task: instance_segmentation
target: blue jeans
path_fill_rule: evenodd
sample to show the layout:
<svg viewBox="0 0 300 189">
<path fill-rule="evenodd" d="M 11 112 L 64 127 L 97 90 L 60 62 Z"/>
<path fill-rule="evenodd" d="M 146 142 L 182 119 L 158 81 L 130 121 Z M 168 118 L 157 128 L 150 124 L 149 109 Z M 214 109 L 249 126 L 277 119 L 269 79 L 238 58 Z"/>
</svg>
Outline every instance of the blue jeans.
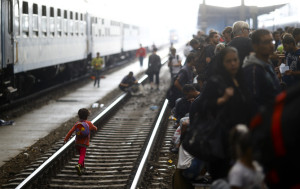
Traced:
<svg viewBox="0 0 300 189">
<path fill-rule="evenodd" d="M 203 162 L 200 160 L 196 158 L 194 158 L 191 163 L 190 167 L 184 170 L 183 170 L 182 174 L 186 179 L 191 180 L 195 180 L 199 175 L 201 171 L 204 167 L 204 162 Z"/>
</svg>

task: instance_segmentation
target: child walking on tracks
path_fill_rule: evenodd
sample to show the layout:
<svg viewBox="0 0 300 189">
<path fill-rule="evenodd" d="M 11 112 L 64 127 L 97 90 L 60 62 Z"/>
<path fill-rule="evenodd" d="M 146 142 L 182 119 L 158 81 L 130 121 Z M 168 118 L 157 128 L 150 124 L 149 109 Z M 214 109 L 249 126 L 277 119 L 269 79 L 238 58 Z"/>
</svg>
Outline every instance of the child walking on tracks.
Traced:
<svg viewBox="0 0 300 189">
<path fill-rule="evenodd" d="M 84 167 L 84 161 L 86 153 L 86 149 L 89 145 L 90 135 L 90 130 L 97 130 L 97 127 L 92 124 L 91 121 L 87 121 L 87 117 L 89 116 L 90 112 L 85 108 L 83 108 L 78 111 L 79 121 L 75 123 L 75 124 L 71 129 L 66 136 L 64 140 L 66 143 L 74 131 L 76 132 L 75 146 L 80 155 L 78 163 L 75 167 L 77 171 L 78 175 L 81 175 L 83 171 Z"/>
</svg>

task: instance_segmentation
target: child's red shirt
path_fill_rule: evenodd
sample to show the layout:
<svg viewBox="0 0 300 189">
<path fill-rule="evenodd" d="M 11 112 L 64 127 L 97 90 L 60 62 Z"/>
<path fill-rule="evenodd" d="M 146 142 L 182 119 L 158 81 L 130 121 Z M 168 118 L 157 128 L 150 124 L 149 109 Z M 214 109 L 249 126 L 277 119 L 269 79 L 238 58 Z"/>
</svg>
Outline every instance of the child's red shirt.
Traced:
<svg viewBox="0 0 300 189">
<path fill-rule="evenodd" d="M 75 144 L 89 146 L 90 137 L 90 133 L 89 136 L 86 138 L 78 138 L 75 140 Z M 68 141 L 70 137 L 75 130 L 76 129 L 75 127 L 77 123 L 75 123 L 75 124 L 67 134 L 64 140 L 64 141 Z M 89 125 L 89 129 L 90 131 L 93 130 L 97 130 L 97 127 L 92 124 L 91 121 L 83 120 L 85 122 Z"/>
</svg>

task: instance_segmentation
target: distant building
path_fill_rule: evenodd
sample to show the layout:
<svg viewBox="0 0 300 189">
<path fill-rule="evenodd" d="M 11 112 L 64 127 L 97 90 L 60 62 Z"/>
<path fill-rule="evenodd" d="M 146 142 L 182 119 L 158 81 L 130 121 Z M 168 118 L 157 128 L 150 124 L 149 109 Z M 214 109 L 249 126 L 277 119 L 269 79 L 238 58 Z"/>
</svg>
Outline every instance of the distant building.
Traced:
<svg viewBox="0 0 300 189">
<path fill-rule="evenodd" d="M 202 1 L 204 2 L 200 5 L 198 13 L 198 19 L 197 28 L 207 33 L 210 29 L 214 29 L 218 31 L 222 31 L 226 26 L 231 26 L 236 21 L 240 20 L 247 21 L 251 28 L 257 29 L 258 24 L 257 19 L 258 16 L 264 14 L 269 13 L 280 7 L 284 6 L 285 4 L 264 7 L 250 6 L 245 6 L 244 1 L 245 0 L 241 0 L 241 6 L 227 8 L 221 7 L 216 6 L 206 5 L 205 0 Z"/>
</svg>

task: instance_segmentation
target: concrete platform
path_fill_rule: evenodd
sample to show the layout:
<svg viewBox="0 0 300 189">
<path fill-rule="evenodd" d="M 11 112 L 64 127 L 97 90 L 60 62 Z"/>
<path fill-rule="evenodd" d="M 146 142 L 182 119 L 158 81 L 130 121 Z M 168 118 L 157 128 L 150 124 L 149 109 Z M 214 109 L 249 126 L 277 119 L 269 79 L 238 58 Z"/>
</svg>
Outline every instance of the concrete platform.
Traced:
<svg viewBox="0 0 300 189">
<path fill-rule="evenodd" d="M 11 126 L 4 126 L 0 127 L 0 133 L 5 133 L 5 135 L 1 135 L 0 140 L 0 167 L 7 161 L 14 157 L 27 148 L 34 144 L 38 140 L 46 136 L 50 132 L 58 127 L 62 123 L 77 115 L 78 108 L 89 107 L 96 101 L 100 100 L 113 90 L 117 88 L 123 77 L 129 73 L 129 71 L 133 71 L 135 75 L 146 70 L 148 63 L 148 58 L 144 58 L 144 66 L 141 68 L 138 61 L 135 62 L 120 70 L 105 76 L 107 77 L 100 80 L 100 88 L 94 87 L 92 81 L 84 86 L 69 94 L 61 98 L 56 101 L 27 113 L 16 119 L 14 119 L 15 123 Z M 163 59 L 168 53 L 168 48 L 158 52 L 158 53 Z"/>
</svg>

